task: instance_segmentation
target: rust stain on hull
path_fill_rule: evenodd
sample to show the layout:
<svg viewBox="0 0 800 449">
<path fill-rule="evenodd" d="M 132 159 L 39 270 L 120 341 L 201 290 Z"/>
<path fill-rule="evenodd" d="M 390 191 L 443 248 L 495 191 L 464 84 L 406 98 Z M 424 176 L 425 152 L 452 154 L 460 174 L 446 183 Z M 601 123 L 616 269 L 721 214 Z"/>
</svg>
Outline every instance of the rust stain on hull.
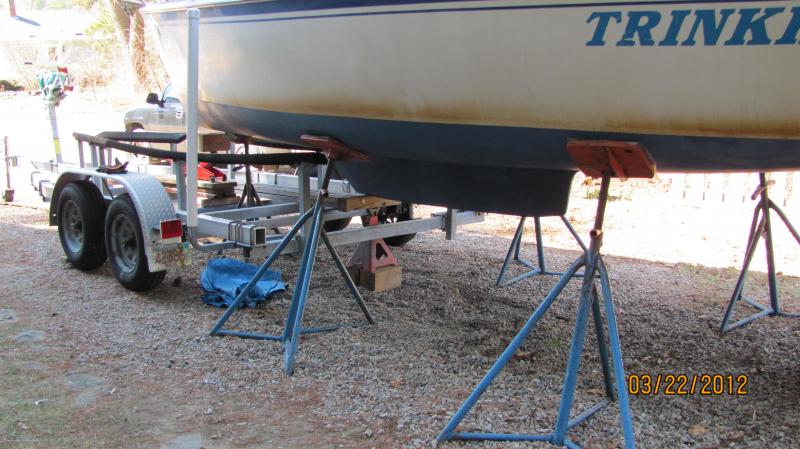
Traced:
<svg viewBox="0 0 800 449">
<path fill-rule="evenodd" d="M 712 119 L 687 117 L 679 119 L 670 117 L 646 119 L 634 113 L 613 111 L 591 124 L 577 111 L 571 119 L 560 119 L 554 115 L 541 117 L 532 113 L 536 108 L 516 108 L 498 104 L 482 107 L 475 103 L 441 105 L 429 104 L 410 107 L 399 104 L 356 101 L 352 99 L 336 98 L 325 100 L 259 103 L 244 101 L 215 100 L 203 97 L 203 101 L 265 111 L 343 117 L 449 124 L 520 127 L 618 133 L 633 133 L 685 136 L 753 138 L 800 140 L 800 113 L 793 117 L 771 118 L 765 113 L 755 120 L 720 117 Z"/>
</svg>

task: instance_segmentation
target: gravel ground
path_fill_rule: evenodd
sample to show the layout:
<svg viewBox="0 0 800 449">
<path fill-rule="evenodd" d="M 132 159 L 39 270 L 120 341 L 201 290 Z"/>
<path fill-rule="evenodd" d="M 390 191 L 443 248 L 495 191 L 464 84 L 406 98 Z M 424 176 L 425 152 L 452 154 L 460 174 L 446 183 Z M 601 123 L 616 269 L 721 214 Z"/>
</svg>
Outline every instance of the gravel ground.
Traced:
<svg viewBox="0 0 800 449">
<path fill-rule="evenodd" d="M 170 272 L 163 284 L 150 293 L 136 294 L 119 287 L 107 266 L 85 274 L 65 263 L 55 229 L 48 227 L 42 208 L 0 206 L 0 277 L 3 281 L 0 310 L 0 448 L 87 448 L 110 447 L 152 448 L 371 447 L 430 447 L 432 440 L 555 282 L 551 277 L 535 277 L 507 289 L 493 286 L 517 219 L 491 215 L 485 223 L 466 227 L 455 243 L 444 240 L 441 233 L 423 234 L 396 253 L 404 272 L 403 288 L 364 295 L 378 324 L 303 338 L 295 376 L 284 377 L 278 343 L 205 336 L 221 312 L 200 302 L 199 274 L 204 256 L 189 270 Z M 764 319 L 723 338 L 716 330 L 736 277 L 745 231 L 727 234 L 717 229 L 699 229 L 678 224 L 710 215 L 692 207 L 667 207 L 668 213 L 636 212 L 635 202 L 619 201 L 610 204 L 606 251 L 618 313 L 625 363 L 629 374 L 748 374 L 748 396 L 633 396 L 634 430 L 639 448 L 794 448 L 800 434 L 799 321 L 786 318 Z M 461 430 L 546 431 L 553 425 L 573 322 L 578 284 L 574 282 L 462 425 Z M 325 252 L 320 251 L 306 314 L 306 324 L 359 323 L 363 320 Z M 236 313 L 227 327 L 246 330 L 280 332 L 290 296 L 290 291 L 256 309 Z M 622 444 L 614 405 L 570 433 L 587 448 L 614 448 Z M 576 403 L 582 408 L 603 397 L 599 363 L 590 333 L 584 353 Z M 563 268 L 579 254 L 556 220 L 545 220 L 548 263 L 554 268 Z M 569 214 L 583 236 L 589 225 L 593 202 L 575 198 Z M 782 276 L 782 297 L 787 308 L 800 310 L 800 278 Z M 795 248 L 784 244 L 778 263 L 785 271 L 798 270 Z M 288 284 L 293 284 L 298 257 L 283 257 L 277 264 Z M 447 443 L 441 447 L 544 447 L 548 445 Z M 765 275 L 756 273 L 750 287 L 754 292 L 765 290 Z M 524 253 L 533 258 L 532 235 L 526 234 Z"/>
</svg>

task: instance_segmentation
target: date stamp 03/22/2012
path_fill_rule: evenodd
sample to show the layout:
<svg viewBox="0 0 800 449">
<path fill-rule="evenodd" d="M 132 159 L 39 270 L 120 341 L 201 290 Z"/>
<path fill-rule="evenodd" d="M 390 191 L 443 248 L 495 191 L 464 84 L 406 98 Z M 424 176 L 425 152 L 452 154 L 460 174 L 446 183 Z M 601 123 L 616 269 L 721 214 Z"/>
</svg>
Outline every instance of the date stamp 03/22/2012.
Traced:
<svg viewBox="0 0 800 449">
<path fill-rule="evenodd" d="M 730 374 L 726 375 L 716 374 L 629 374 L 627 383 L 629 394 L 635 396 L 655 396 L 659 395 L 670 396 L 691 396 L 695 395 L 706 396 L 748 396 L 749 379 L 746 374 Z"/>
</svg>

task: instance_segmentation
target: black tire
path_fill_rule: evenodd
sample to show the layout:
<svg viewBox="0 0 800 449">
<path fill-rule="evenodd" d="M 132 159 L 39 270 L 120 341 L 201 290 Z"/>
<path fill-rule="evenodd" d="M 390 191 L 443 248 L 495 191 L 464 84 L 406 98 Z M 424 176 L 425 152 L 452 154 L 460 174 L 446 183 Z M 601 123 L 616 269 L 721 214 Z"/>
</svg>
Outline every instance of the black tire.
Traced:
<svg viewBox="0 0 800 449">
<path fill-rule="evenodd" d="M 411 203 L 402 203 L 401 205 L 382 208 L 377 213 L 379 224 L 392 223 L 414 219 L 412 213 L 413 207 Z M 414 239 L 417 233 L 407 234 L 383 238 L 387 245 L 394 247 L 401 247 Z M 362 223 L 365 227 L 369 221 L 369 216 L 362 216 Z"/>
<path fill-rule="evenodd" d="M 340 219 L 326 221 L 323 225 L 323 229 L 327 232 L 333 232 L 340 231 L 346 228 L 350 224 L 352 217 L 348 217 Z"/>
<path fill-rule="evenodd" d="M 123 194 L 114 199 L 109 206 L 105 220 L 105 244 L 110 264 L 117 280 L 126 288 L 133 291 L 146 291 L 155 287 L 163 281 L 166 271 L 150 272 L 145 252 L 144 240 L 137 212 L 128 194 Z"/>
<path fill-rule="evenodd" d="M 105 208 L 105 203 L 96 188 L 88 182 L 73 182 L 67 184 L 61 191 L 58 198 L 57 218 L 59 238 L 63 249 L 68 260 L 72 265 L 81 270 L 91 270 L 102 265 L 106 259 L 105 241 L 103 236 Z"/>
</svg>

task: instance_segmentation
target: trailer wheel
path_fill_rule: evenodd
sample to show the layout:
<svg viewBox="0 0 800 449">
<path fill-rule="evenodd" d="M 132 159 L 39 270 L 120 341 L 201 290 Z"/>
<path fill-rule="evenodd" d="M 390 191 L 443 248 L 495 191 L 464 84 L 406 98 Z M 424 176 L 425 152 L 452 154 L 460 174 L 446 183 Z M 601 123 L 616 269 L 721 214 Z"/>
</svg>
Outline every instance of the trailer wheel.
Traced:
<svg viewBox="0 0 800 449">
<path fill-rule="evenodd" d="M 150 272 L 145 252 L 144 240 L 138 215 L 128 194 L 123 194 L 114 199 L 109 206 L 105 221 L 105 243 L 110 263 L 116 278 L 126 288 L 133 291 L 148 291 L 162 282 L 165 276 L 166 271 Z"/>
<path fill-rule="evenodd" d="M 401 205 L 384 207 L 379 209 L 377 213 L 379 224 L 394 223 L 414 219 L 412 214 L 413 206 L 411 203 L 402 203 Z M 400 235 L 383 238 L 386 244 L 393 247 L 401 247 L 414 239 L 416 233 Z M 362 224 L 366 227 L 369 221 L 369 216 L 361 216 Z"/>
<path fill-rule="evenodd" d="M 100 266 L 106 261 L 106 251 L 103 236 L 103 223 L 105 208 L 105 203 L 87 182 L 73 182 L 65 185 L 58 198 L 57 219 L 60 242 L 69 262 L 79 270 L 90 270 Z"/>
<path fill-rule="evenodd" d="M 327 232 L 333 232 L 340 231 L 346 228 L 350 224 L 352 217 L 341 218 L 343 219 L 330 220 L 323 223 L 323 229 Z"/>
</svg>

